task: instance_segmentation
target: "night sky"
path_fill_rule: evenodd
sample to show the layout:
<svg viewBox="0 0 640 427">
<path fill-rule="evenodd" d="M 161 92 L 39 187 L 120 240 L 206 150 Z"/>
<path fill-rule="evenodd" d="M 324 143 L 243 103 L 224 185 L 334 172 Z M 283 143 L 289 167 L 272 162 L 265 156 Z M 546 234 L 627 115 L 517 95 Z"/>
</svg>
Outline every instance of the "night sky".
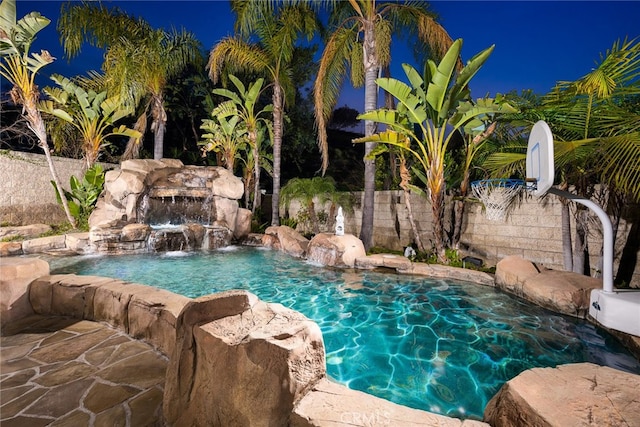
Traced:
<svg viewBox="0 0 640 427">
<path fill-rule="evenodd" d="M 517 90 L 530 89 L 539 94 L 547 93 L 557 81 L 578 79 L 589 72 L 617 39 L 640 37 L 640 1 L 432 1 L 431 10 L 439 15 L 439 20 L 453 38 L 463 38 L 463 61 L 493 44 L 496 48 L 484 67 L 471 82 L 473 96 L 478 97 Z M 142 17 L 155 27 L 182 27 L 195 33 L 207 51 L 223 37 L 233 34 L 233 18 L 227 1 L 155 1 L 104 1 L 105 6 L 116 5 L 133 15 Z M 64 58 L 56 29 L 56 22 L 62 2 L 17 0 L 19 18 L 34 10 L 51 19 L 53 23 L 40 34 L 32 50 L 48 49 L 58 60 L 44 70 L 45 74 L 58 73 L 68 76 L 82 74 L 91 69 L 100 69 L 103 52 L 87 47 L 70 63 Z M 402 61 L 417 65 L 402 43 L 394 43 L 392 54 L 393 62 L 392 75 L 403 80 Z M 353 90 L 347 82 L 338 105 L 348 104 L 359 110 L 363 102 L 363 91 Z"/>
</svg>

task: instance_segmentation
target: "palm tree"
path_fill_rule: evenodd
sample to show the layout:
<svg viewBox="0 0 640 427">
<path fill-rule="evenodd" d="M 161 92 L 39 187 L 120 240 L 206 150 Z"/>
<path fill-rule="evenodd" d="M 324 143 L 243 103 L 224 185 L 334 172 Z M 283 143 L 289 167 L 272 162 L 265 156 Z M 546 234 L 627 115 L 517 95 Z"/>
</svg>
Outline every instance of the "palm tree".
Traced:
<svg viewBox="0 0 640 427">
<path fill-rule="evenodd" d="M 16 0 L 3 0 L 0 4 L 0 59 L 0 76 L 7 79 L 13 86 L 10 93 L 13 102 L 17 105 L 21 104 L 23 108 L 23 113 L 30 128 L 36 136 L 40 147 L 44 152 L 54 183 L 60 190 L 62 187 L 51 157 L 51 153 L 47 140 L 45 125 L 37 105 L 40 95 L 35 79 L 36 75 L 42 68 L 55 60 L 46 49 L 37 54 L 29 52 L 31 45 L 35 38 L 36 34 L 49 24 L 50 20 L 36 12 L 32 12 L 16 21 Z M 67 201 L 63 197 L 62 204 L 67 218 L 72 227 L 76 228 L 76 221 L 70 211 Z"/>
<path fill-rule="evenodd" d="M 168 80 L 176 76 L 191 62 L 196 61 L 199 56 L 200 44 L 192 33 L 183 30 L 168 32 L 161 29 L 153 29 L 145 20 L 132 18 L 118 8 L 107 9 L 102 4 L 86 3 L 75 5 L 69 3 L 62 6 L 58 28 L 66 56 L 72 58 L 79 54 L 84 41 L 95 47 L 107 48 L 103 65 L 108 93 L 120 95 L 123 104 L 134 107 L 144 100 L 143 111 L 136 124 L 136 129 L 144 135 L 147 125 L 147 114 L 151 115 L 151 130 L 154 135 L 154 159 L 163 158 L 164 137 L 167 116 L 164 104 L 164 94 Z M 137 157 L 139 146 L 137 139 L 130 139 L 126 152 L 131 153 L 131 157 Z"/>
<path fill-rule="evenodd" d="M 532 105 L 515 124 L 519 126 L 523 124 L 530 126 L 537 120 L 544 119 L 549 124 L 554 136 L 556 174 L 560 175 L 561 187 L 575 186 L 577 192 L 583 195 L 591 193 L 595 184 L 604 184 L 612 195 L 620 194 L 629 202 L 640 202 L 640 116 L 637 110 L 627 107 L 626 101 L 640 93 L 640 84 L 637 79 L 640 69 L 640 43 L 627 40 L 615 42 L 602 58 L 600 64 L 584 76 L 574 82 L 559 82 L 553 90 L 542 98 L 540 105 Z M 504 174 L 519 168 L 523 169 L 526 151 L 516 145 L 511 145 L 504 150 L 488 157 L 485 166 L 496 174 Z M 573 270 L 583 272 L 582 260 L 573 253 Z M 570 239 L 563 239 L 565 256 L 571 252 Z M 586 230 L 579 231 L 586 236 Z M 563 236 L 565 226 L 563 221 Z"/>
<path fill-rule="evenodd" d="M 126 136 L 133 138 L 140 138 L 140 133 L 123 125 L 113 128 L 115 122 L 126 116 L 130 115 L 133 111 L 122 106 L 117 96 L 107 98 L 106 91 L 97 93 L 92 90 L 86 90 L 65 77 L 53 74 L 50 78 L 61 87 L 55 88 L 45 88 L 44 90 L 51 100 L 40 102 L 39 107 L 41 111 L 48 113 L 70 124 L 77 129 L 82 140 L 82 146 L 87 170 L 91 168 L 97 160 L 102 150 L 108 145 L 107 138 L 114 135 Z"/>
<path fill-rule="evenodd" d="M 264 139 L 266 127 L 272 134 L 273 122 L 264 116 L 273 112 L 273 105 L 269 104 L 259 111 L 256 111 L 256 105 L 262 92 L 264 80 L 261 78 L 250 84 L 245 88 L 244 84 L 236 77 L 231 74 L 227 78 L 236 86 L 237 93 L 224 88 L 214 89 L 213 93 L 230 99 L 219 107 L 224 109 L 231 115 L 235 115 L 239 116 L 247 131 L 247 139 L 251 152 L 251 164 L 253 167 L 253 176 L 251 180 L 253 184 L 253 197 L 252 212 L 255 213 L 256 209 L 260 207 L 260 175 L 262 163 L 261 158 L 261 146 Z M 246 186 L 249 186 L 249 181 L 245 180 Z M 245 200 L 248 204 L 249 199 Z"/>
<path fill-rule="evenodd" d="M 268 2 L 250 2 L 239 0 L 231 0 L 232 9 L 237 15 L 236 28 L 241 34 L 236 37 L 228 37 L 222 40 L 211 50 L 207 66 L 212 80 L 217 83 L 225 70 L 232 71 L 252 72 L 264 75 L 271 82 L 273 111 L 273 168 L 272 225 L 279 225 L 279 219 L 281 164 L 281 152 L 284 120 L 285 102 L 293 103 L 295 92 L 290 75 L 292 59 L 297 38 L 302 34 L 310 40 L 317 28 L 315 14 L 307 3 L 287 4 L 275 10 Z M 249 35 L 256 35 L 258 43 L 252 43 L 249 39 Z"/>
<path fill-rule="evenodd" d="M 326 125 L 336 104 L 345 75 L 350 66 L 352 83 L 356 86 L 364 85 L 365 90 L 364 113 L 378 108 L 378 89 L 375 82 L 381 68 L 389 64 L 391 57 L 390 50 L 391 36 L 393 32 L 417 33 L 418 37 L 437 56 L 442 56 L 452 42 L 444 28 L 435 21 L 434 14 L 429 11 L 424 1 L 407 1 L 401 2 L 370 0 L 352 0 L 348 2 L 337 2 L 331 16 L 331 21 L 334 25 L 330 38 L 326 42 L 314 88 L 316 122 L 318 129 L 318 141 L 323 157 L 323 171 L 328 166 Z M 362 211 L 362 223 L 360 238 L 368 251 L 373 245 L 373 221 L 375 185 L 375 161 L 370 155 L 375 143 L 369 142 L 365 146 L 365 156 L 364 197 Z M 372 120 L 365 120 L 365 137 L 375 134 L 376 126 Z"/>
<path fill-rule="evenodd" d="M 282 188 L 281 196 L 281 206 L 286 209 L 293 200 L 300 200 L 309 215 L 313 233 L 317 235 L 320 231 L 318 218 L 315 209 L 314 197 L 319 203 L 323 203 L 333 199 L 336 192 L 334 179 L 327 177 L 315 177 L 313 178 L 294 178 L 288 181 L 286 185 Z"/>
<path fill-rule="evenodd" d="M 459 73 L 455 73 L 463 41 L 459 38 L 452 45 L 439 64 L 429 60 L 423 77 L 411 66 L 403 64 L 410 86 L 396 79 L 382 78 L 376 80 L 377 84 L 396 98 L 399 105 L 395 110 L 381 109 L 361 114 L 359 118 L 387 125 L 387 130 L 371 136 L 358 139 L 353 142 L 372 142 L 392 145 L 411 153 L 418 162 L 423 181 L 425 182 L 432 208 L 434 243 L 439 262 L 446 263 L 444 233 L 445 160 L 451 138 L 457 133 L 474 135 L 480 133 L 478 126 L 498 114 L 516 111 L 499 97 L 495 100 L 486 98 L 470 102 L 469 97 L 469 82 L 482 66 L 493 50 L 493 46 L 481 52 L 468 61 Z M 405 143 L 408 136 L 413 144 Z"/>
</svg>

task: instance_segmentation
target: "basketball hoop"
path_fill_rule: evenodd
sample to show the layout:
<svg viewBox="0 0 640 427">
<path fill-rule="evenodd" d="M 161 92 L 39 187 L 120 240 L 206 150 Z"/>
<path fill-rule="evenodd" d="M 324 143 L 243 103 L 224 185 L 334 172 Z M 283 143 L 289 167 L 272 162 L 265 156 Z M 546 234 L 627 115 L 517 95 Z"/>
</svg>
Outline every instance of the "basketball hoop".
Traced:
<svg viewBox="0 0 640 427">
<path fill-rule="evenodd" d="M 475 196 L 481 200 L 484 205 L 486 218 L 492 221 L 504 221 L 508 210 L 514 198 L 524 187 L 524 181 L 515 179 L 487 179 L 472 182 L 471 187 Z"/>
</svg>

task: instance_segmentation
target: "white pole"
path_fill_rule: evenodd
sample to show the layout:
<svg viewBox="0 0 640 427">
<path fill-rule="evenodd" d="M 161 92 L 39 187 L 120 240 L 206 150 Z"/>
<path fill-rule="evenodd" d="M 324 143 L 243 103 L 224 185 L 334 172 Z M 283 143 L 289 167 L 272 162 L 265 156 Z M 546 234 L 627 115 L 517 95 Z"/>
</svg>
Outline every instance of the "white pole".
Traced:
<svg viewBox="0 0 640 427">
<path fill-rule="evenodd" d="M 610 218 L 603 209 L 592 201 L 571 193 L 551 187 L 547 192 L 572 200 L 589 208 L 596 213 L 602 223 L 603 231 L 603 270 L 602 274 L 603 284 L 603 292 L 608 293 L 613 293 L 613 248 L 614 244 L 613 240 L 613 227 Z"/>
</svg>

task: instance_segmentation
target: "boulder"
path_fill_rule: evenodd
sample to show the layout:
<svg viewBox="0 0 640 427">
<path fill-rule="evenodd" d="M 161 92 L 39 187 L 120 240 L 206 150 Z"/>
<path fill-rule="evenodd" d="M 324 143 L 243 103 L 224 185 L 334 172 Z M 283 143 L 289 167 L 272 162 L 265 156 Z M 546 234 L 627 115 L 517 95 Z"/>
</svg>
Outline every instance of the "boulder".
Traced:
<svg viewBox="0 0 640 427">
<path fill-rule="evenodd" d="M 0 242 L 0 257 L 12 256 L 17 255 L 23 255 L 22 248 L 22 242 L 14 241 L 12 242 Z"/>
<path fill-rule="evenodd" d="M 486 423 L 473 420 L 461 420 L 403 406 L 359 391 L 353 390 L 325 379 L 315 385 L 311 391 L 296 405 L 289 424 L 291 427 L 350 426 L 392 426 L 415 427 L 491 427 Z"/>
<path fill-rule="evenodd" d="M 120 241 L 126 242 L 131 241 L 146 241 L 150 233 L 151 229 L 149 225 L 143 224 L 134 223 L 125 225 L 121 230 Z"/>
<path fill-rule="evenodd" d="M 224 168 L 219 167 L 217 169 L 217 176 L 213 178 L 210 185 L 211 185 L 213 195 L 216 196 L 236 200 L 240 199 L 244 194 L 244 183 L 230 171 Z"/>
<path fill-rule="evenodd" d="M 325 376 L 324 345 L 319 327 L 301 314 L 277 304 L 268 304 L 258 300 L 254 295 L 243 291 L 230 291 L 197 299 L 187 304 L 178 318 L 176 345 L 168 367 L 165 387 L 163 411 L 167 425 L 209 425 L 213 419 L 217 425 L 268 426 L 287 425 L 294 404 L 318 381 Z"/>
<path fill-rule="evenodd" d="M 522 286 L 522 294 L 526 300 L 556 312 L 580 318 L 585 318 L 589 310 L 591 289 L 602 288 L 602 280 L 576 273 L 556 270 L 545 270 L 526 279 Z"/>
<path fill-rule="evenodd" d="M 90 253 L 95 251 L 95 246 L 90 242 L 89 233 L 87 232 L 80 233 L 74 233 L 66 234 L 65 239 L 65 243 L 66 249 L 79 254 L 85 254 Z"/>
<path fill-rule="evenodd" d="M 29 284 L 35 279 L 49 274 L 49 266 L 47 262 L 36 258 L 10 258 L 2 260 L 0 264 L 0 325 L 4 326 L 11 322 L 24 317 L 34 312 L 29 299 Z"/>
<path fill-rule="evenodd" d="M 238 208 L 237 213 L 235 226 L 234 231 L 234 239 L 241 240 L 247 237 L 251 232 L 252 211 L 242 208 Z"/>
<path fill-rule="evenodd" d="M 20 236 L 24 238 L 29 238 L 36 237 L 51 230 L 51 226 L 44 224 L 29 224 L 31 225 L 18 226 L 14 226 L 0 227 L 0 238 L 9 238 L 17 236 Z"/>
<path fill-rule="evenodd" d="M 355 236 L 350 234 L 339 236 L 332 233 L 319 233 L 314 236 L 307 246 L 306 256 L 307 260 L 327 266 L 340 267 L 348 267 L 353 268 L 355 265 L 355 260 L 360 257 L 366 256 L 366 252 L 362 241 Z"/>
<path fill-rule="evenodd" d="M 273 236 L 277 238 L 277 243 L 269 242 L 270 238 L 266 237 L 266 242 L 268 247 L 278 248 L 281 251 L 289 255 L 299 258 L 304 257 L 309 242 L 310 241 L 292 228 L 287 226 L 270 226 L 265 231 L 265 236 Z"/>
<path fill-rule="evenodd" d="M 495 283 L 497 287 L 518 296 L 522 296 L 522 287 L 526 279 L 535 276 L 541 272 L 533 263 L 518 256 L 508 256 L 498 262 L 496 266 Z"/>
<path fill-rule="evenodd" d="M 494 427 L 528 426 L 549 427 L 582 426 L 640 426 L 640 401 L 637 396 L 637 392 L 640 388 L 640 376 L 589 363 L 559 365 L 555 368 L 535 368 L 524 372 L 506 383 L 490 401 L 485 409 L 484 420 Z"/>
<path fill-rule="evenodd" d="M 127 313 L 128 319 L 128 334 L 133 337 L 150 343 L 164 354 L 170 356 L 173 352 L 175 344 L 175 330 L 177 317 L 191 299 L 165 290 L 148 286 L 134 294 L 129 304 Z"/>
<path fill-rule="evenodd" d="M 67 247 L 65 241 L 66 239 L 65 235 L 57 235 L 51 236 L 38 238 L 24 241 L 22 245 L 22 250 L 24 254 L 29 254 L 45 252 L 50 250 L 63 249 Z"/>
<path fill-rule="evenodd" d="M 235 226 L 236 222 L 237 214 L 239 207 L 238 201 L 218 196 L 213 196 L 213 203 L 215 207 L 215 222 L 219 225 L 225 225 L 228 229 L 233 230 Z"/>
<path fill-rule="evenodd" d="M 212 226 L 206 227 L 203 240 L 202 247 L 204 249 L 216 249 L 225 247 L 231 244 L 233 235 L 231 230 L 227 228 L 225 223 L 218 225 L 217 223 Z"/>
<path fill-rule="evenodd" d="M 601 279 L 597 279 L 577 273 L 553 270 L 540 270 L 532 263 L 517 256 L 509 256 L 498 262 L 496 268 L 495 283 L 496 287 L 543 307 L 559 313 L 581 318 L 585 318 L 589 310 L 590 296 L 591 290 L 603 287 Z"/>
</svg>

